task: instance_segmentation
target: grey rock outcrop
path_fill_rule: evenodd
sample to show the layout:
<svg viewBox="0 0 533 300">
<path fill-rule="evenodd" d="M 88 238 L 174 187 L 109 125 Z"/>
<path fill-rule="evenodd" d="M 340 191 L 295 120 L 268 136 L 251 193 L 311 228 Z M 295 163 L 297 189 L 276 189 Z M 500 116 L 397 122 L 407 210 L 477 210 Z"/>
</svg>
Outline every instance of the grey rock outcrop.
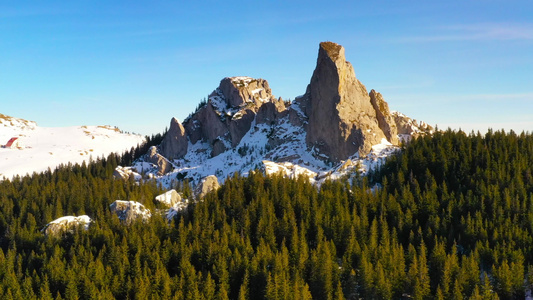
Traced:
<svg viewBox="0 0 533 300">
<path fill-rule="evenodd" d="M 170 127 L 163 140 L 161 144 L 161 154 L 169 159 L 182 158 L 187 152 L 188 146 L 188 142 L 184 127 L 182 125 L 176 118 L 172 118 L 170 123 Z"/>
<path fill-rule="evenodd" d="M 155 200 L 163 204 L 168 207 L 172 207 L 182 201 L 182 199 L 180 195 L 176 190 L 172 189 L 172 190 L 166 192 L 166 193 L 159 195 L 155 197 Z"/>
<path fill-rule="evenodd" d="M 263 102 L 272 101 L 276 99 L 272 96 L 272 92 L 267 81 L 263 79 L 256 79 L 248 77 L 241 76 L 237 77 L 226 77 L 221 82 L 218 89 L 226 100 L 228 107 L 239 107 L 251 103 L 255 104 L 255 107 L 260 107 Z M 217 95 L 216 91 L 210 96 Z"/>
<path fill-rule="evenodd" d="M 218 88 L 210 94 L 208 101 L 194 114 L 184 122 L 184 129 L 189 141 L 194 144 L 201 140 L 212 146 L 211 156 L 216 156 L 232 147 L 236 147 L 245 135 L 249 131 L 254 120 L 258 123 L 273 122 L 286 110 L 284 102 L 281 98 L 277 99 L 271 94 L 271 90 L 267 81 L 263 79 L 256 79 L 248 77 L 227 77 L 222 80 Z"/>
<path fill-rule="evenodd" d="M 381 94 L 372 89 L 369 95 L 373 107 L 376 112 L 376 117 L 380 128 L 383 132 L 390 143 L 394 144 L 398 144 L 398 135 L 396 123 L 394 118 L 390 112 L 388 104 L 383 98 Z"/>
<path fill-rule="evenodd" d="M 401 113 L 397 112 L 392 112 L 392 116 L 397 127 L 398 135 L 408 135 L 412 137 L 418 137 L 419 135 L 432 133 L 433 127 L 423 122 L 417 122 L 417 120 L 408 117 Z"/>
<path fill-rule="evenodd" d="M 133 180 L 140 180 L 142 177 L 139 173 L 135 172 L 132 168 L 128 167 L 117 166 L 113 172 L 113 176 L 115 179 L 128 180 L 132 179 Z"/>
<path fill-rule="evenodd" d="M 344 47 L 331 42 L 324 42 L 320 44 L 317 64 L 305 95 L 297 101 L 308 119 L 306 141 L 310 147 L 318 148 L 319 152 L 328 156 L 330 160 L 337 162 L 347 158 L 357 152 L 364 154 L 369 152 L 372 145 L 380 142 L 385 135 L 379 126 L 376 116 L 376 112 L 370 101 L 368 93 L 364 85 L 357 80 L 352 65 L 345 60 Z"/>
<path fill-rule="evenodd" d="M 195 188 L 193 194 L 194 192 L 195 199 L 201 199 L 208 193 L 212 191 L 217 190 L 220 186 L 217 177 L 213 175 L 211 175 L 202 179 L 200 183 Z"/>
<path fill-rule="evenodd" d="M 342 172 L 356 168 L 366 172 L 366 168 L 358 167 L 357 161 L 368 158 L 375 160 L 384 156 L 390 147 L 422 134 L 431 133 L 432 128 L 425 123 L 417 122 L 397 112 L 391 112 L 382 95 L 374 90 L 369 93 L 364 85 L 357 79 L 352 65 L 346 61 L 344 47 L 331 42 L 322 42 L 319 47 L 317 63 L 305 93 L 291 102 L 273 96 L 267 80 L 247 77 L 229 77 L 222 79 L 219 85 L 182 124 L 176 119 L 171 120 L 170 128 L 160 145 L 149 150 L 141 164 L 136 163 L 132 170 L 150 178 L 161 176 L 166 184 L 187 178 L 196 183 L 200 178 L 213 173 L 221 179 L 233 172 L 258 168 L 266 161 L 271 161 L 272 170 L 278 167 L 296 174 L 302 169 L 322 170 L 316 174 L 317 181 L 328 176 L 325 170 L 332 167 Z M 204 186 L 210 185 L 203 181 L 198 187 L 195 194 L 198 199 L 205 195 Z M 132 177 L 117 171 L 116 178 Z"/>
<path fill-rule="evenodd" d="M 83 226 L 83 229 L 86 230 L 88 229 L 91 222 L 92 222 L 91 218 L 86 215 L 76 217 L 74 216 L 65 216 L 57 219 L 47 224 L 41 231 L 47 236 L 54 235 L 58 235 L 65 232 L 71 231 L 80 226 Z"/>
<path fill-rule="evenodd" d="M 124 171 L 123 167 L 119 166 L 114 170 L 113 174 L 113 178 L 118 179 L 127 180 L 132 177 L 131 174 L 128 173 Z"/>
<path fill-rule="evenodd" d="M 147 161 L 153 164 L 157 167 L 158 171 L 158 175 L 163 175 L 171 171 L 172 169 L 172 165 L 168 160 L 168 159 L 161 155 L 157 152 L 157 148 L 154 146 L 152 146 L 146 156 L 147 156 Z"/>
<path fill-rule="evenodd" d="M 273 100 L 272 102 L 268 102 L 261 105 L 257 112 L 256 119 L 256 124 L 261 124 L 265 123 L 267 124 L 271 124 L 284 117 L 287 111 L 284 102 L 282 98 L 278 98 L 277 100 Z"/>
<path fill-rule="evenodd" d="M 197 141 L 202 140 L 209 143 L 213 143 L 215 139 L 221 136 L 225 136 L 228 132 L 227 127 L 223 121 L 222 115 L 216 111 L 211 102 L 208 102 L 206 105 L 199 109 L 197 113 L 193 115 L 190 119 L 184 122 L 185 124 L 186 131 L 192 144 L 195 144 Z"/>
<path fill-rule="evenodd" d="M 127 224 L 129 224 L 136 219 L 141 218 L 144 222 L 151 218 L 151 214 L 150 210 L 146 209 L 141 203 L 134 201 L 115 200 L 110 206 L 111 212 L 117 215 L 119 219 Z"/>
</svg>

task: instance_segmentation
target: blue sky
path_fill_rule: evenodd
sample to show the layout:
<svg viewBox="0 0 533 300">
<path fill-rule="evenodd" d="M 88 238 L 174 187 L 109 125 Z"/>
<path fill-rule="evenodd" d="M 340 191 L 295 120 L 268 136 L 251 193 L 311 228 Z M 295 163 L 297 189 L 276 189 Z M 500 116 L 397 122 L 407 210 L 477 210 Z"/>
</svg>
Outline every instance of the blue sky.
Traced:
<svg viewBox="0 0 533 300">
<path fill-rule="evenodd" d="M 36 121 L 40 126 L 115 125 L 126 131 L 148 134 L 162 132 L 174 116 L 182 120 L 227 76 L 249 76 L 267 79 L 275 95 L 290 100 L 304 93 L 316 63 L 319 42 L 329 40 L 345 46 L 347 60 L 353 64 L 357 77 L 367 88 L 381 92 L 392 109 L 443 128 L 449 127 L 484 131 L 489 127 L 533 131 L 533 4 L 529 1 L 464 0 L 460 1 L 309 1 L 137 1 L 42 1 L 28 2 L 0 1 L 0 113 Z"/>
</svg>

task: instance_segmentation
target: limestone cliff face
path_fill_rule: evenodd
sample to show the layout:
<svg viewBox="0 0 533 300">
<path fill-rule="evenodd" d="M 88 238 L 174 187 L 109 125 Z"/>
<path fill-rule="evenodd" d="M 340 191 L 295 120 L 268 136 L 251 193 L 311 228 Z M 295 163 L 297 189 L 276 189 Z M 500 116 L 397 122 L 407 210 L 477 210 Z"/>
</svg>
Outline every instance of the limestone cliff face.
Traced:
<svg viewBox="0 0 533 300">
<path fill-rule="evenodd" d="M 397 129 L 396 122 L 393 116 L 390 112 L 388 104 L 383 98 L 382 95 L 374 90 L 371 90 L 370 94 L 369 94 L 372 106 L 376 112 L 376 117 L 380 128 L 383 132 L 390 143 L 394 144 L 398 144 L 398 133 Z"/>
<path fill-rule="evenodd" d="M 189 141 L 193 144 L 202 141 L 211 145 L 211 156 L 216 156 L 232 147 L 237 146 L 243 137 L 250 129 L 251 125 L 254 120 L 258 123 L 274 123 L 286 109 L 284 102 L 281 98 L 276 99 L 272 94 L 271 88 L 266 80 L 247 77 L 227 77 L 222 80 L 218 88 L 210 94 L 208 102 L 182 124 L 174 117 L 171 121 L 170 128 L 159 147 L 161 155 L 171 160 L 183 158 L 187 154 Z"/>
<path fill-rule="evenodd" d="M 263 79 L 256 79 L 248 77 L 227 77 L 222 80 L 218 88 L 210 94 L 208 102 L 202 107 L 185 122 L 185 131 L 189 139 L 193 144 L 199 141 L 205 142 L 212 146 L 211 156 L 216 156 L 232 147 L 237 146 L 243 137 L 249 130 L 254 120 L 259 123 L 264 122 L 274 122 L 286 109 L 283 100 L 274 97 L 267 81 Z"/>
<path fill-rule="evenodd" d="M 274 97 L 267 80 L 247 77 L 225 77 L 204 103 L 181 124 L 176 118 L 171 120 L 170 128 L 159 147 L 150 149 L 144 159 L 153 164 L 153 174 L 160 175 L 175 172 L 183 176 L 197 172 L 196 181 L 208 174 L 194 170 L 199 165 L 221 154 L 221 159 L 215 159 L 217 166 L 207 164 L 209 171 L 221 174 L 239 164 L 234 162 L 236 156 L 247 168 L 258 167 L 252 162 L 258 158 L 275 162 L 284 162 L 296 165 L 315 164 L 318 168 L 343 163 L 345 167 L 353 165 L 345 161 L 358 154 L 362 157 L 371 152 L 373 146 L 386 140 L 395 146 L 421 134 L 431 133 L 432 128 L 424 123 L 419 123 L 397 112 L 391 112 L 382 95 L 374 90 L 369 93 L 366 88 L 356 77 L 352 64 L 346 61 L 344 48 L 332 42 L 324 42 L 319 45 L 316 67 L 304 95 L 298 97 L 291 103 Z"/>
<path fill-rule="evenodd" d="M 188 143 L 187 137 L 185 133 L 185 129 L 182 125 L 176 118 L 172 118 L 169 129 L 164 138 L 161 144 L 161 154 L 169 159 L 181 158 L 187 153 Z"/>
<path fill-rule="evenodd" d="M 317 64 L 305 95 L 297 101 L 308 118 L 307 131 L 307 142 L 310 147 L 314 147 L 334 161 L 339 161 L 347 158 L 355 153 L 366 154 L 371 150 L 371 146 L 380 142 L 382 138 L 387 138 L 379 125 L 376 112 L 371 102 L 370 97 L 364 85 L 357 80 L 352 65 L 345 60 L 344 47 L 331 42 L 324 42 L 320 44 Z"/>
</svg>

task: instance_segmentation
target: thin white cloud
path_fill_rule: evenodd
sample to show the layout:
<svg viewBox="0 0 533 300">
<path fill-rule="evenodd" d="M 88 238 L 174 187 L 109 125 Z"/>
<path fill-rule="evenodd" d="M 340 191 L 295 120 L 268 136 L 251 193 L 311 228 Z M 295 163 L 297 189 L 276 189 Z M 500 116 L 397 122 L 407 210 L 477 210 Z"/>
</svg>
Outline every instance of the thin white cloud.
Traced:
<svg viewBox="0 0 533 300">
<path fill-rule="evenodd" d="M 400 37 L 397 41 L 404 42 L 435 42 L 458 41 L 500 41 L 523 40 L 533 40 L 533 23 L 480 23 L 476 24 L 461 24 L 442 27 L 434 29 L 436 32 L 432 34 L 424 35 Z"/>
</svg>

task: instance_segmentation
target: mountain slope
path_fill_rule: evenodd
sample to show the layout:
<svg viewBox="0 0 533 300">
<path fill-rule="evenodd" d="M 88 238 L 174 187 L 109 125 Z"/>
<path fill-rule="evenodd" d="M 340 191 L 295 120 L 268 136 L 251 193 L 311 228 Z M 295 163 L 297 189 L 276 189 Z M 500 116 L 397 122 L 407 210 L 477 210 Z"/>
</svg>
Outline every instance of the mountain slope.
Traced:
<svg viewBox="0 0 533 300">
<path fill-rule="evenodd" d="M 170 129 L 159 146 L 150 150 L 144 157 L 131 167 L 132 171 L 158 178 L 159 182 L 170 186 L 174 180 L 187 178 L 197 184 L 204 176 L 215 175 L 222 181 L 235 172 L 246 174 L 253 169 L 262 169 L 267 173 L 283 172 L 287 177 L 304 174 L 314 182 L 320 182 L 327 178 L 336 178 L 354 170 L 365 172 L 381 163 L 383 158 L 393 153 L 401 142 L 432 131 L 431 127 L 397 112 L 391 112 L 381 94 L 373 90 L 369 94 L 365 86 L 356 78 L 352 65 L 345 59 L 343 46 L 330 42 L 322 42 L 319 47 L 317 65 L 305 93 L 290 103 L 274 96 L 266 80 L 241 76 L 224 78 L 217 89 L 212 92 L 207 101 L 181 123 L 175 117 L 171 120 Z"/>
<path fill-rule="evenodd" d="M 24 175 L 43 171 L 49 168 L 54 168 L 60 164 L 79 163 L 107 155 L 113 152 L 121 153 L 143 142 L 145 137 L 138 135 L 121 133 L 119 129 L 108 126 L 82 126 L 50 128 L 46 127 L 40 127 L 34 122 L 8 116 L 0 114 L 0 144 L 4 146 L 12 137 L 17 137 L 20 142 L 20 147 L 12 149 L 6 148 L 0 148 L 0 179 L 4 177 L 9 178 L 15 175 Z"/>
</svg>

